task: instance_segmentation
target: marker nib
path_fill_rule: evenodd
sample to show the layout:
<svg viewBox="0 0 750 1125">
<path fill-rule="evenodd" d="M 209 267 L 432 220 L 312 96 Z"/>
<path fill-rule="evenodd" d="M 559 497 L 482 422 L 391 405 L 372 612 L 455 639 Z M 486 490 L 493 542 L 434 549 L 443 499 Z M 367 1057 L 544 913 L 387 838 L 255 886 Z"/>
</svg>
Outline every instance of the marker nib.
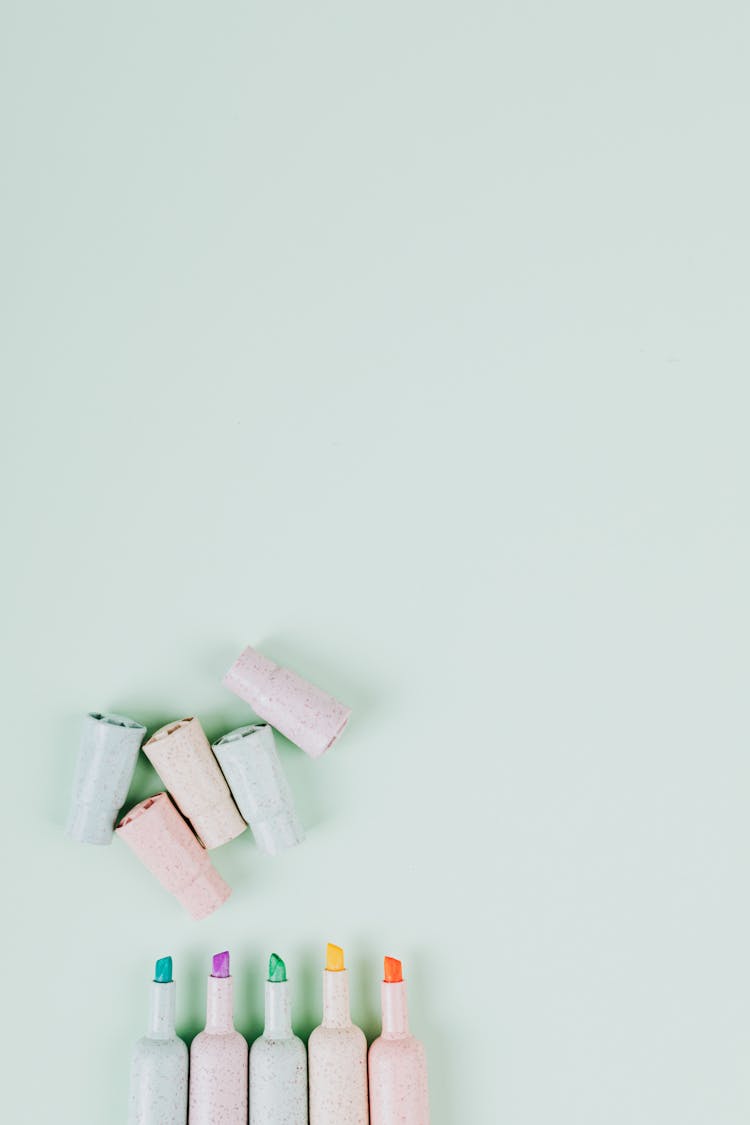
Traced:
<svg viewBox="0 0 750 1125">
<path fill-rule="evenodd" d="M 268 981 L 274 983 L 283 983 L 287 981 L 286 967 L 284 962 L 277 954 L 272 953 L 269 963 L 269 974 Z"/>
<path fill-rule="evenodd" d="M 403 982 L 402 963 L 398 959 L 386 956 L 384 960 L 384 981 L 387 983 L 399 983 Z"/>
<path fill-rule="evenodd" d="M 344 952 L 342 948 L 330 943 L 327 946 L 327 951 L 326 970 L 332 972 L 338 972 L 343 971 L 345 967 L 344 958 Z"/>
<path fill-rule="evenodd" d="M 173 964 L 171 955 L 157 960 L 155 966 L 154 981 L 158 983 L 172 983 Z"/>
<path fill-rule="evenodd" d="M 213 956 L 212 963 L 212 975 L 214 978 L 223 979 L 229 978 L 230 974 L 230 956 L 228 951 L 224 951 Z"/>
</svg>

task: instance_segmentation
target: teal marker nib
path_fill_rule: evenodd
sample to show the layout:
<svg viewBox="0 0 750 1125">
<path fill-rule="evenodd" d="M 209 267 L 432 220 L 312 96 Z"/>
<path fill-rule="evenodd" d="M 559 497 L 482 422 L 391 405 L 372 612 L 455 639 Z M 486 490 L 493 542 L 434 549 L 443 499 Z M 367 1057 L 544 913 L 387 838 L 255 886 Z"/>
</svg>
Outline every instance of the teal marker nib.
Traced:
<svg viewBox="0 0 750 1125">
<path fill-rule="evenodd" d="M 268 981 L 274 983 L 283 983 L 287 981 L 286 967 L 284 962 L 277 954 L 272 953 L 269 963 L 269 974 Z"/>
<path fill-rule="evenodd" d="M 173 968 L 171 955 L 156 960 L 154 982 L 165 984 L 172 982 L 172 972 Z"/>
</svg>

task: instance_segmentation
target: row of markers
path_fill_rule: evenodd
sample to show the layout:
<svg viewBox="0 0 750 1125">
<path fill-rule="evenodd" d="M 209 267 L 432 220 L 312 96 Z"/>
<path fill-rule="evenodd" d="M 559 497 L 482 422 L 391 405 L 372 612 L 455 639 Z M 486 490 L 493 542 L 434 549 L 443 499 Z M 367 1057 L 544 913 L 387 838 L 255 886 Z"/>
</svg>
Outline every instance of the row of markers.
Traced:
<svg viewBox="0 0 750 1125">
<path fill-rule="evenodd" d="M 368 1050 L 364 1032 L 351 1022 L 348 979 L 342 948 L 328 944 L 326 968 L 323 973 L 323 1021 L 311 1034 L 307 1049 L 292 1029 L 291 1000 L 285 964 L 275 953 L 271 955 L 265 991 L 265 1024 L 263 1036 L 253 1042 L 248 1054 L 247 1040 L 234 1028 L 232 984 L 228 951 L 215 955 L 208 980 L 206 1028 L 193 1040 L 189 1054 L 185 1043 L 175 1034 L 175 992 L 171 956 L 157 961 L 151 993 L 149 1033 L 136 1044 L 132 1061 L 128 1125 L 187 1125 L 200 1125 L 304 1125 L 387 1125 L 429 1125 L 426 1061 L 423 1045 L 409 1033 L 405 982 L 399 960 L 386 956 L 382 995 L 382 1032 Z"/>
<path fill-rule="evenodd" d="M 155 732 L 142 748 L 169 791 L 152 796 L 134 807 L 120 822 L 115 832 L 196 920 L 214 912 L 232 892 L 211 863 L 207 851 L 229 842 L 250 826 L 259 848 L 271 856 L 302 841 L 304 835 L 294 807 L 292 794 L 277 753 L 272 725 L 312 757 L 320 757 L 340 736 L 348 722 L 351 711 L 327 693 L 248 646 L 223 678 L 225 685 L 247 702 L 265 722 L 239 727 L 210 745 L 199 720 L 193 717 L 170 723 Z M 122 715 L 92 712 L 86 717 L 77 762 L 68 827 L 68 835 L 80 843 L 109 844 L 130 785 L 146 727 Z"/>
</svg>

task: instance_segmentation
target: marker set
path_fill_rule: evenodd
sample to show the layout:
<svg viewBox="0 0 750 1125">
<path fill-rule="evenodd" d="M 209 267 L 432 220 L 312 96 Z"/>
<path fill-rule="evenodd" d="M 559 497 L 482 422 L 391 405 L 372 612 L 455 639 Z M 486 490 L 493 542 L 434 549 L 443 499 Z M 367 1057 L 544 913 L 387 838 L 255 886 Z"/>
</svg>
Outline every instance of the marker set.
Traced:
<svg viewBox="0 0 750 1125">
<path fill-rule="evenodd" d="M 232 986 L 228 951 L 214 955 L 207 988 L 206 1028 L 194 1039 L 189 1052 L 175 1031 L 175 992 L 171 957 L 158 960 L 152 985 L 148 1034 L 136 1044 L 132 1058 L 128 1125 L 187 1125 L 222 1125 L 300 1125 L 404 1125 L 429 1125 L 427 1077 L 424 1047 L 409 1033 L 405 986 L 400 961 L 387 956 L 382 987 L 382 1032 L 368 1050 L 364 1033 L 350 1021 L 348 976 L 341 948 L 329 944 L 323 979 L 323 1020 L 310 1037 L 307 1049 L 292 1029 L 290 988 L 283 959 L 272 954 L 265 989 L 265 1033 L 250 1046 L 234 1028 Z"/>
<path fill-rule="evenodd" d="M 110 844 L 115 832 L 194 919 L 213 913 L 232 892 L 213 866 L 207 852 L 238 837 L 249 824 L 259 849 L 272 856 L 303 841 L 304 835 L 276 748 L 272 725 L 314 759 L 319 757 L 335 743 L 348 723 L 350 710 L 317 687 L 247 647 L 223 679 L 226 686 L 252 707 L 263 722 L 237 728 L 210 744 L 197 717 L 186 718 L 161 727 L 142 746 L 167 790 L 143 800 L 115 825 L 127 795 L 146 730 L 143 725 L 122 715 L 91 712 L 84 721 L 67 832 L 75 841 L 92 844 Z"/>
<path fill-rule="evenodd" d="M 315 760 L 337 741 L 350 719 L 350 710 L 320 689 L 247 647 L 224 677 L 224 685 L 249 704 L 261 721 L 237 728 L 210 744 L 197 717 L 184 718 L 161 727 L 144 743 L 146 726 L 121 715 L 92 712 L 83 721 L 67 834 L 80 843 L 107 845 L 117 835 L 195 920 L 211 915 L 232 893 L 211 862 L 209 852 L 240 836 L 249 825 L 260 851 L 272 856 L 301 842 L 304 836 L 274 742 L 274 727 Z M 424 1048 L 409 1032 L 406 993 L 400 961 L 386 957 L 381 988 L 382 1032 L 368 1050 L 364 1032 L 350 1021 L 348 976 L 341 948 L 329 944 L 323 979 L 323 1018 L 306 1045 L 293 1033 L 290 988 L 283 959 L 272 954 L 265 986 L 265 1032 L 250 1047 L 233 1023 L 233 988 L 228 951 L 215 955 L 207 985 L 206 1025 L 188 1049 L 175 1032 L 175 990 L 171 956 L 157 961 L 151 986 L 148 1032 L 134 1047 L 131 1070 L 128 1125 L 196 1125 L 411 1125 L 430 1125 Z M 164 783 L 164 790 L 139 803 L 120 819 L 141 747 Z"/>
</svg>

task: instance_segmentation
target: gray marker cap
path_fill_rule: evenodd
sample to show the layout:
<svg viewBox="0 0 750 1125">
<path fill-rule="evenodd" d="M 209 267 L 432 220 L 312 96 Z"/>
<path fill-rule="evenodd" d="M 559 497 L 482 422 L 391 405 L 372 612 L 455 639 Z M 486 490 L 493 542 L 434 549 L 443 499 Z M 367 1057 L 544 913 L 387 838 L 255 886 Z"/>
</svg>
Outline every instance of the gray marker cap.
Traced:
<svg viewBox="0 0 750 1125">
<path fill-rule="evenodd" d="M 279 759 L 272 728 L 265 724 L 254 724 L 235 729 L 213 743 L 212 748 L 226 779 L 238 808 L 250 827 L 259 848 L 267 854 L 274 855 L 303 841 L 304 835 L 295 810 L 292 793 Z"/>
<path fill-rule="evenodd" d="M 146 729 L 143 725 L 121 715 L 92 712 L 85 717 L 74 779 L 67 833 L 74 840 L 81 843 L 104 845 L 111 843 L 117 816 L 126 799 L 135 768 L 138 754 Z"/>
</svg>

